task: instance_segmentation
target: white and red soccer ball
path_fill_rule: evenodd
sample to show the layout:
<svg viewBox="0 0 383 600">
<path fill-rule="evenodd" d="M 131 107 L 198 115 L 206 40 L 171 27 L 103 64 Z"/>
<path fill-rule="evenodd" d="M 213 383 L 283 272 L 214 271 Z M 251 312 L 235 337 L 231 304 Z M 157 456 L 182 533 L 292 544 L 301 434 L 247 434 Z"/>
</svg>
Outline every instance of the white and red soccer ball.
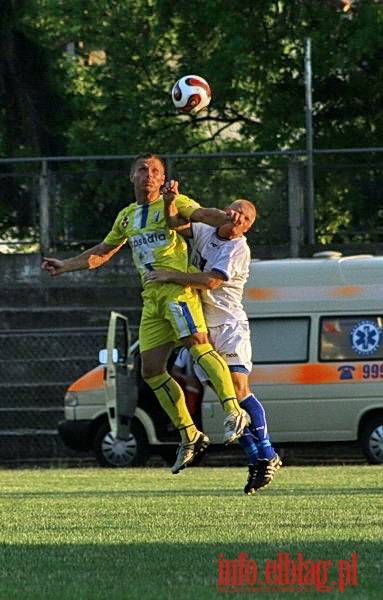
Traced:
<svg viewBox="0 0 383 600">
<path fill-rule="evenodd" d="M 174 85 L 171 92 L 172 100 L 176 108 L 185 113 L 196 114 L 207 108 L 211 100 L 211 89 L 207 81 L 201 77 L 196 75 L 186 75 L 178 80 Z"/>
</svg>

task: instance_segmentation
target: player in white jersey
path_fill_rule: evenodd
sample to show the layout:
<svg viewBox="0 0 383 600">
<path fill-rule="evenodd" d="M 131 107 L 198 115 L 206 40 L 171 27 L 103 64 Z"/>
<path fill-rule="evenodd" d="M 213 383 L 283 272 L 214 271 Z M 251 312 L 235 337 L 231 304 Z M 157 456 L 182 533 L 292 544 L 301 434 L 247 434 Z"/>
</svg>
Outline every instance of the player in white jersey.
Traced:
<svg viewBox="0 0 383 600">
<path fill-rule="evenodd" d="M 239 441 L 248 458 L 249 464 L 249 477 L 243 492 L 250 494 L 269 484 L 282 463 L 270 442 L 264 408 L 250 390 L 248 378 L 252 368 L 250 334 L 247 316 L 242 305 L 243 289 L 249 274 L 250 250 L 244 235 L 252 226 L 256 217 L 256 210 L 253 204 L 246 200 L 240 199 L 231 204 L 230 208 L 242 213 L 245 217 L 241 224 L 228 224 L 217 228 L 199 223 L 192 223 L 186 228 L 185 220 L 178 215 L 174 205 L 169 204 L 169 225 L 182 230 L 183 235 L 191 238 L 192 251 L 190 261 L 193 266 L 198 268 L 200 272 L 182 273 L 174 273 L 160 270 L 147 275 L 148 281 L 169 282 L 199 288 L 201 292 L 204 314 L 213 346 L 228 364 L 240 406 L 251 416 L 251 422 Z M 196 364 L 195 369 L 197 375 L 206 383 L 206 377 Z"/>
</svg>

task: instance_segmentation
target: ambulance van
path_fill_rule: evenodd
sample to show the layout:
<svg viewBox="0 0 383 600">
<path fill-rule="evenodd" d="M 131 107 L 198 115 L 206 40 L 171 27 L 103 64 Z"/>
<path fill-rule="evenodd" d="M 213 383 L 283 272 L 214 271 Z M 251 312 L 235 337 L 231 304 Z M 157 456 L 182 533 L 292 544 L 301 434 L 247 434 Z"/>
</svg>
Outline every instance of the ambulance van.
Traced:
<svg viewBox="0 0 383 600">
<path fill-rule="evenodd" d="M 252 390 L 264 406 L 272 439 L 276 445 L 304 443 L 358 442 L 368 462 L 374 464 L 383 464 L 383 256 L 342 256 L 337 253 L 324 253 L 305 259 L 253 260 L 244 295 L 244 306 L 250 321 L 253 352 L 253 367 L 250 379 Z M 69 388 L 65 398 L 65 421 L 59 424 L 59 431 L 65 443 L 75 449 L 93 450 L 99 463 L 105 466 L 125 466 L 143 463 L 153 451 L 171 459 L 178 440 L 177 435 L 153 396 L 138 375 L 139 349 L 137 344 L 119 354 L 120 365 L 127 365 L 129 361 L 137 379 L 137 404 L 132 422 L 131 438 L 124 442 L 111 434 L 111 417 L 110 408 L 117 399 L 106 388 L 108 373 L 113 367 L 100 364 L 98 379 L 87 374 Z M 202 430 L 209 436 L 213 445 L 222 443 L 223 411 L 213 391 L 206 387 L 201 407 Z M 116 324 L 125 318 L 120 314 L 108 335 L 110 357 L 116 343 Z"/>
</svg>

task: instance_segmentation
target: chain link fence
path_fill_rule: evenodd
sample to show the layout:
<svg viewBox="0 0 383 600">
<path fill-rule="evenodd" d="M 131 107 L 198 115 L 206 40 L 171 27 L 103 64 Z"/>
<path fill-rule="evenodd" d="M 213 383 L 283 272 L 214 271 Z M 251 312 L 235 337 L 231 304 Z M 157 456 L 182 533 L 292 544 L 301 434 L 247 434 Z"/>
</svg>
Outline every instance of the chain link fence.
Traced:
<svg viewBox="0 0 383 600">
<path fill-rule="evenodd" d="M 5 464 L 13 464 L 73 460 L 76 454 L 65 448 L 58 436 L 57 423 L 64 418 L 64 396 L 67 388 L 71 383 L 98 364 L 97 353 L 105 344 L 106 328 L 95 328 L 73 329 L 68 328 L 63 330 L 15 330 L 0 333 L 0 370 L 2 374 L 0 386 L 1 401 L 0 406 L 1 423 L 0 430 L 0 463 Z"/>
<path fill-rule="evenodd" d="M 80 297 L 68 289 L 67 300 L 62 290 L 51 289 L 49 309 L 61 311 L 57 318 L 42 310 L 38 300 L 25 302 L 28 289 L 17 282 L 15 295 L 10 295 L 8 305 L 3 298 L 0 303 L 8 312 L 0 332 L 0 465 L 41 464 L 63 464 L 95 459 L 90 456 L 79 456 L 64 446 L 58 436 L 57 425 L 64 415 L 64 397 L 67 386 L 97 364 L 97 351 L 104 346 L 112 291 L 93 310 L 91 319 L 83 320 Z M 102 239 L 112 224 L 118 210 L 133 199 L 128 173 L 132 156 L 122 157 L 89 157 L 66 159 L 17 159 L 0 161 L 0 252 L 76 251 Z M 262 247 L 283 248 L 283 256 L 297 256 L 304 250 L 307 231 L 306 190 L 306 168 L 302 153 L 178 156 L 165 157 L 169 177 L 180 179 L 182 191 L 206 205 L 223 207 L 237 197 L 247 197 L 257 205 L 259 217 L 248 239 L 255 258 Z M 367 253 L 370 245 L 383 243 L 383 221 L 382 197 L 383 167 L 380 161 L 382 149 L 331 152 L 315 153 L 315 207 L 316 240 L 325 247 L 347 243 Z M 117 302 L 127 302 L 125 289 Z M 100 321 L 100 313 L 103 317 L 103 326 L 91 325 Z M 87 303 L 92 292 L 87 282 Z M 74 325 L 74 315 L 77 310 L 77 320 Z M 26 316 L 30 305 L 30 318 Z"/>
<path fill-rule="evenodd" d="M 33 251 L 55 249 L 77 249 L 101 240 L 113 223 L 117 211 L 133 200 L 129 172 L 132 156 L 116 157 L 100 156 L 96 157 L 61 157 L 0 160 L 0 250 Z M 255 257 L 257 247 L 280 246 L 287 249 L 288 254 L 298 256 L 307 243 L 308 233 L 307 163 L 304 152 L 286 152 L 164 156 L 169 177 L 179 179 L 181 190 L 206 206 L 224 207 L 238 197 L 248 198 L 256 204 L 259 216 L 254 228 L 248 236 Z M 328 150 L 314 151 L 314 218 L 316 243 L 324 245 L 339 243 L 379 243 L 383 242 L 382 183 L 383 179 L 382 148 L 368 149 Z"/>
</svg>

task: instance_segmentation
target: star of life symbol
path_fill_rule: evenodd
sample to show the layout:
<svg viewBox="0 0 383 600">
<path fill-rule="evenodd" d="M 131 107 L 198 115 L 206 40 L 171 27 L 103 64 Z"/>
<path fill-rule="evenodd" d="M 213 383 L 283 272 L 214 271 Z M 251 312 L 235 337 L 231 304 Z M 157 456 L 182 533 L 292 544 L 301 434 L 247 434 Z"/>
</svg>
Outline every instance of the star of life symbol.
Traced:
<svg viewBox="0 0 383 600">
<path fill-rule="evenodd" d="M 367 320 L 365 320 L 357 323 L 350 332 L 350 341 L 352 348 L 357 354 L 365 356 L 373 354 L 381 346 L 382 338 L 382 328 L 378 326 L 376 322 Z"/>
<path fill-rule="evenodd" d="M 122 227 L 125 228 L 128 226 L 129 222 L 130 219 L 128 215 L 126 215 L 123 219 L 121 225 L 122 223 Z"/>
</svg>

